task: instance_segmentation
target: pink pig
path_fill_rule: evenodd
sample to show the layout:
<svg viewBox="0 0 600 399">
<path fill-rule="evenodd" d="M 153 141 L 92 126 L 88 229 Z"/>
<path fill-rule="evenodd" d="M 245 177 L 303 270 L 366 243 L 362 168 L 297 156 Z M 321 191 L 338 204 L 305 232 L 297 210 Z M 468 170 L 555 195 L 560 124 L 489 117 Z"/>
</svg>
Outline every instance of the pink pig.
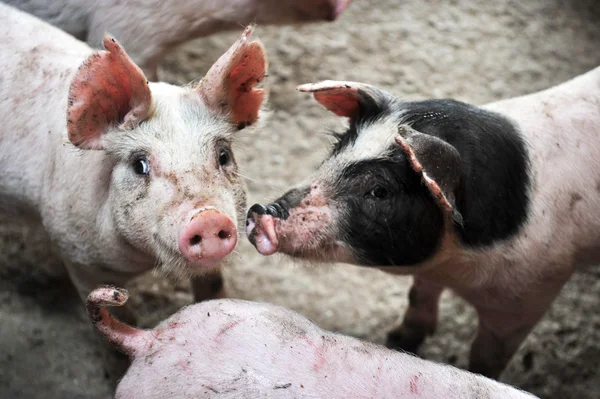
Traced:
<svg viewBox="0 0 600 399">
<path fill-rule="evenodd" d="M 131 357 L 131 366 L 117 387 L 116 399 L 185 398 L 315 398 L 340 399 L 363 398 L 444 398 L 535 398 L 532 395 L 493 380 L 452 367 L 424 360 L 353 338 L 322 330 L 306 318 L 290 310 L 271 304 L 229 299 L 213 300 L 185 307 L 152 330 L 141 330 L 129 326 L 112 317 L 104 306 L 122 306 L 129 296 L 125 290 L 107 286 L 94 290 L 87 299 L 87 311 L 97 329 L 110 341 Z"/>
<path fill-rule="evenodd" d="M 227 261 L 237 242 L 237 227 L 244 217 L 246 193 L 231 149 L 237 131 L 255 123 L 259 118 L 259 110 L 266 94 L 264 90 L 255 88 L 265 77 L 267 62 L 262 44 L 252 38 L 252 28 L 246 29 L 239 39 L 215 64 L 200 83 L 192 87 L 177 87 L 163 83 L 150 83 L 113 37 L 105 36 L 104 43 L 106 50 L 96 51 L 49 24 L 6 5 L 0 4 L 0 40 L 3 50 L 0 77 L 0 149 L 0 211 L 29 218 L 41 223 L 52 241 L 52 251 L 59 253 L 83 301 L 99 283 L 124 284 L 130 279 L 157 266 L 172 274 L 192 277 L 215 273 L 210 277 L 194 279 L 198 299 L 220 295 L 222 280 L 216 270 Z"/>
<path fill-rule="evenodd" d="M 4 2 L 37 16 L 60 28 L 93 46 L 97 46 L 102 42 L 105 32 L 109 32 L 120 40 L 128 51 L 131 57 L 151 80 L 157 80 L 157 66 L 168 51 L 187 41 L 222 31 L 235 29 L 253 22 L 261 24 L 273 24 L 277 25 L 315 21 L 334 21 L 345 9 L 352 0 L 173 0 L 169 1 L 155 0 L 138 0 L 134 2 L 117 0 L 107 0 L 97 1 L 92 5 L 87 0 L 68 0 L 58 1 L 36 0 L 8 0 Z"/>
</svg>

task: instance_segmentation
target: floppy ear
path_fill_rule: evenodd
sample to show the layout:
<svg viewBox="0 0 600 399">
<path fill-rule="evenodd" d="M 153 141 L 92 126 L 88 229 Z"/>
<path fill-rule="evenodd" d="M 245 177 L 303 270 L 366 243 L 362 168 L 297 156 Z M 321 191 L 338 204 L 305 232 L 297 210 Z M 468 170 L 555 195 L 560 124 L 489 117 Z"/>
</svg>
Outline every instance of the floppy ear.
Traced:
<svg viewBox="0 0 600 399">
<path fill-rule="evenodd" d="M 216 63 L 212 66 L 196 88 L 208 107 L 213 111 L 221 113 L 230 117 L 232 122 L 240 129 L 252 124 L 259 118 L 259 111 L 262 103 L 266 96 L 266 90 L 254 88 L 263 80 L 266 75 L 268 63 L 263 45 L 257 40 L 250 40 L 253 32 L 253 26 L 249 26 L 227 52 L 220 57 Z"/>
<path fill-rule="evenodd" d="M 398 136 L 394 139 L 406 155 L 413 170 L 422 176 L 422 180 L 444 212 L 451 214 L 455 222 L 462 225 L 462 216 L 456 206 L 456 193 L 461 180 L 461 158 L 455 147 L 436 137 L 418 132 L 407 125 L 400 125 L 398 132 Z"/>
<path fill-rule="evenodd" d="M 394 97 L 390 94 L 375 87 L 364 83 L 326 80 L 318 83 L 311 83 L 298 86 L 297 90 L 304 92 L 311 92 L 317 101 L 330 111 L 339 116 L 347 117 L 353 120 L 363 113 L 376 108 L 380 108 L 386 103 L 392 102 Z"/>
<path fill-rule="evenodd" d="M 76 146 L 83 149 L 103 149 L 103 136 L 111 125 L 119 125 L 124 129 L 132 129 L 149 116 L 151 109 L 151 94 L 148 82 L 142 71 L 129 57 L 117 41 L 107 34 L 104 38 L 104 46 L 106 50 L 99 51 L 90 56 L 79 68 L 70 85 L 67 113 L 67 128 L 69 140 Z"/>
</svg>

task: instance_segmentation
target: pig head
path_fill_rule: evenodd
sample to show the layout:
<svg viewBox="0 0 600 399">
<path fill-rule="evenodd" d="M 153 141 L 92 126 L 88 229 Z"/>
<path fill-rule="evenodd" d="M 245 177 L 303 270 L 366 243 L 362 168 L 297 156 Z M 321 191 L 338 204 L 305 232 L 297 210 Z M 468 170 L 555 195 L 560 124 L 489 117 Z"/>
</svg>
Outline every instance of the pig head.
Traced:
<svg viewBox="0 0 600 399">
<path fill-rule="evenodd" d="M 155 257 L 160 265 L 178 274 L 193 275 L 216 264 L 233 250 L 237 241 L 237 225 L 245 206 L 245 192 L 231 149 L 235 131 L 256 123 L 265 92 L 253 87 L 265 77 L 266 61 L 260 42 L 250 40 L 251 28 L 248 28 L 239 40 L 212 68 L 196 87 L 178 88 L 161 83 L 149 85 L 141 70 L 130 60 L 115 39 L 107 36 L 104 41 L 106 50 L 94 54 L 81 67 L 73 80 L 69 93 L 68 120 L 68 134 L 70 142 L 82 150 L 103 150 L 107 155 L 106 162 L 113 166 L 104 204 L 117 234 L 132 246 Z"/>
<path fill-rule="evenodd" d="M 301 86 L 300 90 L 314 92 L 315 98 L 333 113 L 350 119 L 350 128 L 344 134 L 333 134 L 336 140 L 330 155 L 310 178 L 269 205 L 254 205 L 247 214 L 247 234 L 261 254 L 268 255 L 277 251 L 310 259 L 333 260 L 372 266 L 413 266 L 429 260 L 436 254 L 448 232 L 457 232 L 469 243 L 490 242 L 494 239 L 509 235 L 519 227 L 527 208 L 526 188 L 528 181 L 524 143 L 511 124 L 499 116 L 453 100 L 402 102 L 388 93 L 366 84 L 328 81 L 319 84 Z M 502 187 L 497 195 L 507 201 L 507 220 L 486 238 L 479 234 L 492 216 L 482 211 L 483 207 L 491 205 L 499 208 L 497 197 L 487 196 L 488 204 L 463 196 L 464 190 L 478 190 L 480 186 L 498 180 L 516 185 Z M 506 173 L 502 175 L 494 169 L 503 161 L 492 159 L 485 153 L 472 151 L 470 139 L 478 136 L 482 125 L 490 129 L 486 133 L 496 141 L 488 144 L 504 157 Z M 472 176 L 464 176 L 472 170 L 471 164 L 489 163 L 485 170 L 475 170 Z M 459 149 L 470 152 L 461 156 Z"/>
</svg>

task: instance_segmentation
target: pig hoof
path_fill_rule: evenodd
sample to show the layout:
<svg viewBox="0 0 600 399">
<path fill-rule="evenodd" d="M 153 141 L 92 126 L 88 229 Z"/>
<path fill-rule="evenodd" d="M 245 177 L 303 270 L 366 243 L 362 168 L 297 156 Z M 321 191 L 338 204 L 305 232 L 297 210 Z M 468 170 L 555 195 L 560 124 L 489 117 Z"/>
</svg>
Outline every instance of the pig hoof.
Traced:
<svg viewBox="0 0 600 399">
<path fill-rule="evenodd" d="M 387 337 L 386 346 L 391 349 L 401 350 L 409 353 L 417 354 L 419 348 L 428 334 L 424 329 L 412 327 L 402 326 L 397 329 L 389 333 Z"/>
</svg>

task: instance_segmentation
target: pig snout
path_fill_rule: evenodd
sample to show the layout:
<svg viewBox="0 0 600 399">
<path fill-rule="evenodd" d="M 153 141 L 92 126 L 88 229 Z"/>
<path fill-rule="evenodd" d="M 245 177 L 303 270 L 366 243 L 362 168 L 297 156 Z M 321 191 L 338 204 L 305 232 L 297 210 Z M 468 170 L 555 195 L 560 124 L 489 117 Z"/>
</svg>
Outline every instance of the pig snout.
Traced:
<svg viewBox="0 0 600 399">
<path fill-rule="evenodd" d="M 179 239 L 179 248 L 181 252 L 187 259 L 200 266 L 209 266 L 220 260 L 233 251 L 237 243 L 237 233 L 235 223 L 227 216 L 221 212 L 215 209 L 207 209 L 196 213 L 191 219 L 182 232 Z"/>
<path fill-rule="evenodd" d="M 249 209 L 247 216 L 246 227 L 246 231 L 249 241 L 256 247 L 257 251 L 263 255 L 270 255 L 278 251 L 278 241 L 275 228 L 276 223 L 276 219 L 286 219 L 289 215 L 287 210 L 277 203 L 273 203 L 268 205 L 256 204 Z"/>
</svg>

